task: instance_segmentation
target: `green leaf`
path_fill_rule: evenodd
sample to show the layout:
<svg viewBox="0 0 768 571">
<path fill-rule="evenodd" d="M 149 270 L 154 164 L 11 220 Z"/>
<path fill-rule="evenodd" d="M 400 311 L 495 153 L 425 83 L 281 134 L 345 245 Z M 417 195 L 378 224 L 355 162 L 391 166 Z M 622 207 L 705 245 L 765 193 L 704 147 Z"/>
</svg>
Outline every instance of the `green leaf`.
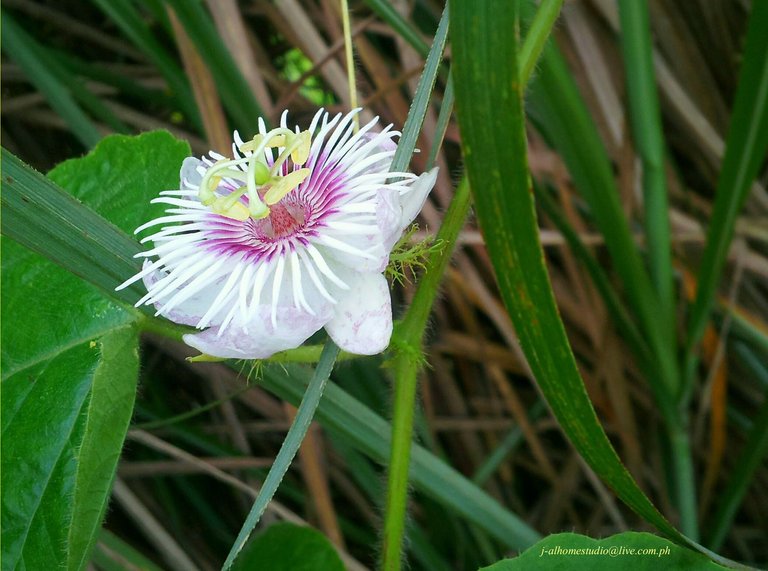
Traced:
<svg viewBox="0 0 768 571">
<path fill-rule="evenodd" d="M 140 298 L 143 292 L 138 285 L 115 293 L 115 287 L 138 271 L 140 264 L 133 256 L 140 251 L 139 244 L 124 233 L 133 231 L 139 224 L 160 213 L 162 206 L 148 204 L 161 190 L 178 188 L 180 167 L 184 157 L 190 153 L 187 143 L 179 141 L 166 132 L 158 131 L 134 137 L 117 135 L 106 138 L 85 158 L 66 161 L 53 170 L 47 179 L 2 149 L 3 191 L 0 195 L 3 210 L 2 233 L 43 255 L 115 297 L 131 304 Z M 78 198 L 104 215 L 112 224 L 81 203 Z M 58 187 L 51 179 L 68 188 L 70 194 Z"/>
<path fill-rule="evenodd" d="M 138 372 L 138 335 L 134 325 L 140 314 L 106 299 L 85 282 L 6 237 L 2 241 L 3 322 L 2 371 L 3 424 L 2 477 L 3 507 L 3 561 L 11 567 L 80 569 L 85 566 L 108 501 L 111 484 L 132 411 Z M 71 191 L 69 195 L 4 151 L 3 230 L 70 265 L 89 260 L 96 266 L 75 267 L 82 275 L 112 279 L 98 284 L 109 291 L 131 274 L 114 276 L 100 269 L 131 257 L 125 255 L 138 248 L 134 241 L 74 198 L 78 197 L 125 229 L 132 229 L 150 214 L 148 200 L 163 188 L 177 188 L 179 166 L 189 147 L 160 131 L 133 138 L 118 136 L 105 139 L 88 157 L 63 163 L 50 176 Z M 130 272 L 135 271 L 135 261 L 124 264 Z M 95 251 L 82 252 L 89 244 Z"/>
<path fill-rule="evenodd" d="M 51 569 L 55 568 L 84 569 L 105 511 L 121 448 L 132 412 L 138 369 L 138 337 L 135 328 L 125 327 L 113 331 L 96 340 L 69 347 L 46 360 L 38 362 L 5 379 L 2 384 L 2 502 L 3 508 L 2 555 L 4 568 Z"/>
<path fill-rule="evenodd" d="M 266 530 L 255 537 L 244 549 L 233 569 L 241 571 L 256 569 L 269 569 L 273 571 L 344 571 L 344 566 L 334 547 L 323 534 L 312 528 L 286 523 L 280 523 L 271 526 Z"/>
<path fill-rule="evenodd" d="M 179 173 L 182 161 L 192 153 L 188 143 L 177 139 L 167 131 L 158 130 L 135 136 L 116 135 L 108 137 L 101 141 L 94 150 L 84 157 L 65 161 L 48 173 L 49 178 L 123 231 L 131 235 L 137 226 L 161 214 L 167 206 L 160 204 L 150 204 L 150 200 L 158 196 L 160 191 L 179 188 Z"/>
<path fill-rule="evenodd" d="M 114 329 L 128 325 L 136 320 L 137 314 L 106 298 L 72 274 L 7 238 L 0 240 L 2 259 L 2 306 L 3 318 L 0 324 L 3 342 L 0 352 L 3 379 L 53 357 L 64 350 L 94 339 Z"/>
<path fill-rule="evenodd" d="M 640 571 L 654 571 L 658 569 L 674 569 L 678 571 L 713 571 L 725 569 L 699 554 L 675 544 L 663 538 L 648 533 L 634 532 L 626 532 L 599 540 L 572 533 L 562 533 L 548 536 L 515 558 L 502 560 L 483 569 L 483 571 L 522 571 L 532 569 L 539 571 L 572 571 L 600 569 L 602 571 L 624 571 L 628 569 Z"/>
<path fill-rule="evenodd" d="M 456 103 L 465 161 L 478 217 L 499 285 L 499 289 L 535 378 L 563 430 L 586 461 L 618 494 L 621 499 L 648 521 L 679 542 L 688 541 L 657 510 L 636 484 L 619 459 L 597 418 L 581 378 L 559 315 L 544 261 L 527 167 L 525 125 L 517 63 L 517 49 L 514 32 L 517 25 L 516 10 L 495 10 L 492 2 L 454 1 L 451 23 L 453 46 Z"/>
</svg>

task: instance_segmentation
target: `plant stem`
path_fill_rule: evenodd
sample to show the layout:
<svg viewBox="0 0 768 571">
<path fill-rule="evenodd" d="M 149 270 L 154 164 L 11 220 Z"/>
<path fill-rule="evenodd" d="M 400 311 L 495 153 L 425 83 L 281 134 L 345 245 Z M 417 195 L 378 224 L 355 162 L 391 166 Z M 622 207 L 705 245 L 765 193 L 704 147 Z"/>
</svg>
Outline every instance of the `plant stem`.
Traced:
<svg viewBox="0 0 768 571">
<path fill-rule="evenodd" d="M 382 568 L 388 571 L 400 570 L 402 554 L 402 542 L 404 534 L 409 469 L 417 384 L 417 377 L 421 363 L 420 359 L 423 334 L 442 277 L 449 261 L 455 243 L 469 209 L 470 197 L 468 180 L 464 178 L 458 186 L 437 237 L 445 246 L 432 253 L 426 272 L 420 282 L 412 303 L 404 319 L 398 327 L 396 342 L 400 351 L 395 358 L 394 367 L 395 389 L 390 458 L 384 529 L 384 541 L 382 559 Z M 412 354 L 412 348 L 418 348 L 418 355 Z"/>
<path fill-rule="evenodd" d="M 340 0 L 344 40 L 345 42 L 345 58 L 347 70 L 348 87 L 350 102 L 350 108 L 354 109 L 358 107 L 357 91 L 356 89 L 353 50 L 350 18 L 349 13 L 348 0 Z M 355 133 L 359 127 L 359 115 L 354 115 Z"/>
<path fill-rule="evenodd" d="M 672 476 L 674 480 L 675 502 L 679 511 L 681 532 L 694 541 L 699 541 L 699 533 L 697 515 L 696 490 L 690 442 L 687 430 L 687 422 L 677 424 L 673 426 L 668 426 L 668 435 L 672 456 Z"/>
</svg>

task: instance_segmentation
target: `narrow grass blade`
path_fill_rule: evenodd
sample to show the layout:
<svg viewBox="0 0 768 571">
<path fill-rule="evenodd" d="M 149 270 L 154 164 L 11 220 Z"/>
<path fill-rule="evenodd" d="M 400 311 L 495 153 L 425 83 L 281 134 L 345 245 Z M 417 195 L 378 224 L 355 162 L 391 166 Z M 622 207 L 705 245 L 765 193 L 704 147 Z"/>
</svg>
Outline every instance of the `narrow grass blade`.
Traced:
<svg viewBox="0 0 768 571">
<path fill-rule="evenodd" d="M 139 270 L 140 264 L 133 256 L 140 251 L 139 244 L 42 175 L 26 165 L 6 150 L 2 148 L 2 192 L 0 196 L 2 203 L 2 233 L 62 266 L 99 287 L 111 296 L 131 304 L 143 295 L 138 285 L 118 292 L 114 291 L 115 286 Z"/>
<path fill-rule="evenodd" d="M 516 448 L 523 442 L 525 437 L 520 426 L 514 426 L 495 448 L 491 454 L 486 459 L 477 469 L 472 477 L 472 481 L 479 486 L 484 485 L 493 475 L 499 467 Z M 528 414 L 529 420 L 532 422 L 538 419 L 546 410 L 545 406 L 543 401 L 539 400 L 529 409 Z"/>
<path fill-rule="evenodd" d="M 179 105 L 188 116 L 189 120 L 202 132 L 202 122 L 194 101 L 190 87 L 179 64 L 172 58 L 161 44 L 153 36 L 139 13 L 130 0 L 92 0 L 105 14 L 111 18 L 136 47 L 142 51 L 157 67 L 165 78 L 170 88 L 174 93 Z"/>
<path fill-rule="evenodd" d="M 761 465 L 768 454 L 768 391 L 763 395 L 763 402 L 754 420 L 748 435 L 747 440 L 741 455 L 735 463 L 733 472 L 724 491 L 720 495 L 720 500 L 716 511 L 712 519 L 706 539 L 706 545 L 711 549 L 716 550 L 720 549 L 732 525 L 738 509 L 741 504 L 752 481 L 755 472 Z M 743 354 L 748 365 L 765 386 L 768 386 L 768 369 L 760 359 L 750 352 L 744 350 Z"/>
<path fill-rule="evenodd" d="M 45 96 L 51 106 L 67 123 L 74 134 L 86 148 L 92 147 L 101 139 L 101 135 L 96 126 L 75 101 L 67 88 L 57 77 L 51 68 L 51 63 L 40 45 L 19 26 L 12 17 L 3 10 L 2 15 L 3 26 L 2 41 L 2 49 L 14 60 L 19 64 L 35 87 Z"/>
<path fill-rule="evenodd" d="M 533 545 L 541 536 L 527 524 L 466 478 L 420 445 L 413 444 L 410 472 L 410 482 L 412 486 L 478 526 L 510 549 L 520 549 Z M 317 411 L 316 419 L 325 427 L 377 462 L 385 464 L 389 457 L 391 425 L 334 383 L 328 383 L 324 397 Z M 306 388 L 309 376 L 306 368 L 289 364 L 284 371 L 274 367 L 265 368 L 264 378 L 260 381 L 261 385 L 281 398 L 295 405 L 299 403 Z"/>
<path fill-rule="evenodd" d="M 415 149 L 416 144 L 434 87 L 448 32 L 449 10 L 446 6 L 437 29 L 433 43 L 430 49 L 418 84 L 407 117 L 393 160 L 391 168 L 392 171 L 402 171 L 406 170 Z"/>
<path fill-rule="evenodd" d="M 675 541 L 699 547 L 674 528 L 657 510 L 637 485 L 620 461 L 597 418 L 581 378 L 559 315 L 545 266 L 527 168 L 525 122 L 522 107 L 522 93 L 517 66 L 517 48 L 515 34 L 517 14 L 515 9 L 497 10 L 495 3 L 458 0 L 452 3 L 453 68 L 456 91 L 456 103 L 465 159 L 478 218 L 495 271 L 500 291 L 536 380 L 565 433 L 590 466 L 613 488 L 625 503 Z"/>
<path fill-rule="evenodd" d="M 564 0 L 543 0 L 540 4 L 526 34 L 525 40 L 520 47 L 519 59 L 520 65 L 520 79 L 523 86 L 527 85 L 531 77 L 534 68 L 545 46 L 549 40 L 549 34 L 559 14 Z"/>
<path fill-rule="evenodd" d="M 392 3 L 387 0 L 365 0 L 367 5 L 388 24 L 407 42 L 422 56 L 426 56 L 429 50 L 428 44 L 426 44 L 412 24 L 406 20 L 395 8 Z"/>
<path fill-rule="evenodd" d="M 550 44 L 544 49 L 539 70 L 532 83 L 529 108 L 533 121 L 564 160 L 577 188 L 589 206 L 591 215 L 603 235 L 614 266 L 622 281 L 630 308 L 637 319 L 639 328 L 646 338 L 657 366 L 657 374 L 648 378 L 656 395 L 666 395 L 659 404 L 670 403 L 664 413 L 666 419 L 675 420 L 676 412 L 670 404 L 679 386 L 679 376 L 673 340 L 668 329 L 661 326 L 656 318 L 657 296 L 644 267 L 619 201 L 619 193 L 614 180 L 609 159 L 584 103 L 562 57 L 554 45 Z"/>
<path fill-rule="evenodd" d="M 699 271 L 697 296 L 691 311 L 687 331 L 685 379 L 686 385 L 683 397 L 687 395 L 694 380 L 696 360 L 695 351 L 704 333 L 720 276 L 733 235 L 736 218 L 747 197 L 751 185 L 768 152 L 768 33 L 768 2 L 753 2 L 739 82 L 720 176 L 716 190 L 716 197 L 701 266 Z"/>
<path fill-rule="evenodd" d="M 301 444 L 318 407 L 321 397 L 339 351 L 338 347 L 332 341 L 328 339 L 321 355 L 320 360 L 299 406 L 294 420 L 268 474 L 249 514 L 222 567 L 223 571 L 230 569 L 235 559 L 244 546 L 278 488 Z"/>
<path fill-rule="evenodd" d="M 434 142 L 427 161 L 427 169 L 431 169 L 434 165 L 443 142 L 453 112 L 454 104 L 454 93 L 452 77 L 449 71 L 448 78 L 436 124 L 434 138 Z"/>
<path fill-rule="evenodd" d="M 258 133 L 258 118 L 264 114 L 253 93 L 221 38 L 210 16 L 205 10 L 201 2 L 190 2 L 186 0 L 169 0 L 169 5 L 173 6 L 178 17 L 215 79 L 222 101 L 234 120 L 238 128 L 252 134 Z"/>
<path fill-rule="evenodd" d="M 130 545 L 117 536 L 103 528 L 100 534 L 98 542 L 94 551 L 92 561 L 101 569 L 105 571 L 134 571 L 138 569 L 145 571 L 162 571 L 161 569 Z"/>
<path fill-rule="evenodd" d="M 638 152 L 642 160 L 642 169 L 647 253 L 651 274 L 660 302 L 657 317 L 664 322 L 666 327 L 673 328 L 675 311 L 673 274 L 672 267 L 668 200 L 665 175 L 665 149 L 658 98 L 653 68 L 652 43 L 647 0 L 618 3 L 621 25 L 621 39 L 632 128 Z"/>
</svg>

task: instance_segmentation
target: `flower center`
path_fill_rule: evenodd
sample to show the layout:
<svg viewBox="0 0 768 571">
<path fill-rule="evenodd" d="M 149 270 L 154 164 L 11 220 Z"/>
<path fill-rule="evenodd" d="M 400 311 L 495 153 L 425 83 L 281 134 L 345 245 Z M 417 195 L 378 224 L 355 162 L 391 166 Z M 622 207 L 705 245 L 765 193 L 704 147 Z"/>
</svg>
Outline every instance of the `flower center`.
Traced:
<svg viewBox="0 0 768 571">
<path fill-rule="evenodd" d="M 285 128 L 277 128 L 264 135 L 257 135 L 250 141 L 241 145 L 240 150 L 251 154 L 243 158 L 231 160 L 223 159 L 210 166 L 203 177 L 199 189 L 200 202 L 217 214 L 241 221 L 249 219 L 259 220 L 269 217 L 272 209 L 290 192 L 302 183 L 310 174 L 309 168 L 299 168 L 308 160 L 311 142 L 310 131 L 295 133 Z M 228 177 L 245 183 L 230 194 L 217 197 L 216 192 L 223 177 Z M 264 153 L 266 148 L 280 148 L 284 149 L 270 167 L 266 163 Z M 290 159 L 295 168 L 282 176 L 282 167 Z M 239 199 L 245 194 L 248 198 L 248 205 L 243 204 Z M 285 226 L 284 222 L 279 222 L 279 226 Z"/>
<path fill-rule="evenodd" d="M 269 215 L 261 229 L 264 235 L 270 238 L 282 238 L 291 234 L 304 224 L 306 216 L 302 208 L 295 205 L 285 203 L 282 201 L 271 206 Z"/>
</svg>

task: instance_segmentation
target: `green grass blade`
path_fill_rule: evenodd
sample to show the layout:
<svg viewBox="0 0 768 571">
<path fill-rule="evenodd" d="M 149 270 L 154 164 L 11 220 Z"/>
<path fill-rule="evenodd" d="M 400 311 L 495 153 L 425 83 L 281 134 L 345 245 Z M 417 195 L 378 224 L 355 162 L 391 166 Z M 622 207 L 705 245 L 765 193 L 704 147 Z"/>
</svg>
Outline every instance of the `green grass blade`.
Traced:
<svg viewBox="0 0 768 571">
<path fill-rule="evenodd" d="M 130 0 L 92 0 L 106 15 L 112 19 L 134 45 L 144 53 L 157 67 L 166 80 L 177 99 L 179 105 L 188 116 L 189 120 L 202 132 L 202 123 L 200 115 L 195 105 L 191 89 L 180 66 L 151 33 L 141 16 Z"/>
<path fill-rule="evenodd" d="M 661 303 L 657 316 L 670 329 L 674 328 L 675 302 L 670 236 L 669 210 L 665 174 L 665 150 L 658 97 L 653 69 L 652 43 L 647 0 L 637 0 L 618 3 L 621 25 L 621 36 L 631 122 L 637 149 L 642 161 L 642 169 L 648 263 L 653 281 Z"/>
<path fill-rule="evenodd" d="M 421 55 L 426 56 L 429 50 L 429 46 L 423 40 L 413 25 L 409 22 L 398 12 L 390 1 L 386 0 L 365 0 L 366 4 L 385 22 L 390 25 L 393 29 Z"/>
<path fill-rule="evenodd" d="M 264 113 L 226 46 L 222 41 L 214 24 L 200 2 L 185 0 L 169 0 L 168 4 L 173 7 L 186 32 L 197 48 L 212 74 L 223 102 L 236 124 L 238 128 L 252 135 L 258 132 L 258 117 L 264 117 Z"/>
<path fill-rule="evenodd" d="M 452 77 L 449 71 L 448 78 L 436 124 L 433 144 L 425 168 L 430 169 L 434 166 L 445 136 L 453 112 L 454 104 L 454 93 Z"/>
<path fill-rule="evenodd" d="M 407 117 L 391 166 L 391 171 L 405 171 L 412 157 L 434 87 L 448 32 L 448 7 L 446 7 L 441 18 L 433 43 L 430 49 L 418 84 Z"/>
<path fill-rule="evenodd" d="M 493 475 L 499 467 L 507 458 L 524 440 L 525 436 L 520 426 L 516 424 L 507 434 L 486 459 L 477 469 L 472 477 L 472 481 L 479 486 L 484 485 Z M 537 400 L 528 412 L 528 420 L 532 422 L 538 419 L 546 410 L 543 400 Z"/>
<path fill-rule="evenodd" d="M 512 549 L 521 549 L 536 542 L 541 536 L 523 521 L 500 505 L 497 501 L 422 446 L 413 444 L 410 483 L 415 488 L 486 531 L 504 545 Z M 389 457 L 391 426 L 385 420 L 333 383 L 329 383 L 317 412 L 316 419 L 325 427 L 377 462 L 385 464 Z M 295 405 L 299 403 L 308 383 L 309 374 L 306 368 L 291 364 L 285 366 L 285 371 L 275 367 L 265 368 L 264 378 L 259 382 L 262 386 L 282 399 Z"/>
<path fill-rule="evenodd" d="M 2 148 L 2 192 L 0 196 L 2 203 L 2 233 L 96 285 L 112 297 L 133 305 L 143 294 L 138 284 L 118 292 L 113 291 L 116 286 L 139 270 L 140 264 L 133 256 L 141 251 L 139 244 L 41 174 L 32 169 L 6 150 Z"/>
<path fill-rule="evenodd" d="M 498 10 L 492 2 L 475 2 L 458 0 L 453 2 L 451 19 L 457 111 L 465 160 L 478 218 L 495 271 L 500 291 L 536 380 L 565 433 L 590 466 L 610 485 L 627 505 L 675 541 L 699 547 L 674 528 L 658 511 L 637 485 L 619 459 L 597 418 L 581 378 L 559 315 L 545 266 L 527 168 L 525 122 L 522 106 L 522 92 L 517 65 L 517 49 L 514 31 L 518 25 L 515 9 Z"/>
<path fill-rule="evenodd" d="M 2 16 L 3 25 L 2 42 L 2 49 L 22 68 L 33 85 L 44 95 L 51 106 L 67 123 L 74 134 L 86 148 L 92 147 L 101 139 L 101 135 L 96 126 L 75 101 L 66 86 L 58 79 L 56 74 L 51 70 L 50 64 L 41 46 L 19 26 L 13 18 L 3 11 Z"/>
<path fill-rule="evenodd" d="M 525 40 L 520 47 L 520 51 L 518 59 L 520 63 L 520 80 L 525 87 L 530 79 L 534 68 L 544 48 L 549 40 L 549 33 L 560 12 L 564 0 L 543 0 L 538 8 L 529 28 L 526 34 Z"/>
<path fill-rule="evenodd" d="M 742 65 L 722 167 L 716 190 L 716 197 L 701 266 L 699 271 L 697 296 L 691 311 L 687 332 L 685 378 L 687 395 L 694 380 L 696 360 L 695 351 L 704 333 L 720 276 L 733 235 L 736 218 L 746 199 L 751 185 L 768 152 L 768 33 L 768 2 L 753 2 Z"/>
<path fill-rule="evenodd" d="M 555 46 L 551 43 L 544 48 L 538 72 L 531 84 L 530 110 L 533 119 L 551 145 L 555 147 L 566 164 L 577 188 L 586 201 L 597 226 L 603 235 L 615 269 L 622 281 L 630 307 L 637 317 L 639 327 L 648 340 L 654 359 L 658 364 L 658 373 L 649 378 L 649 382 L 657 384 L 654 393 L 670 395 L 664 401 L 671 401 L 679 386 L 679 375 L 672 332 L 657 320 L 658 298 L 643 264 L 619 200 L 619 193 L 614 180 L 610 161 L 594 124 L 562 57 Z M 667 419 L 675 419 L 674 411 L 668 410 Z"/>
<path fill-rule="evenodd" d="M 92 561 L 102 571 L 134 571 L 138 569 L 145 571 L 163 571 L 133 547 L 117 536 L 103 528 L 99 536 L 99 540 L 93 554 Z"/>
<path fill-rule="evenodd" d="M 245 545 L 251 533 L 277 490 L 300 446 L 312 421 L 339 351 L 338 347 L 329 339 L 324 348 L 317 366 L 299 406 L 294 420 L 261 488 L 252 508 L 222 567 L 223 571 L 230 569 L 238 555 Z"/>
<path fill-rule="evenodd" d="M 768 453 L 768 391 L 763 395 L 763 402 L 754 420 L 741 455 L 735 463 L 733 472 L 724 490 L 719 496 L 720 500 L 716 511 L 712 519 L 706 539 L 706 545 L 711 549 L 716 550 L 720 549 L 731 527 L 737 511 L 742 502 L 751 483 L 756 470 L 761 466 Z M 744 351 L 743 355 L 748 365 L 765 386 L 768 386 L 768 369 L 763 362 L 751 352 Z"/>
</svg>

